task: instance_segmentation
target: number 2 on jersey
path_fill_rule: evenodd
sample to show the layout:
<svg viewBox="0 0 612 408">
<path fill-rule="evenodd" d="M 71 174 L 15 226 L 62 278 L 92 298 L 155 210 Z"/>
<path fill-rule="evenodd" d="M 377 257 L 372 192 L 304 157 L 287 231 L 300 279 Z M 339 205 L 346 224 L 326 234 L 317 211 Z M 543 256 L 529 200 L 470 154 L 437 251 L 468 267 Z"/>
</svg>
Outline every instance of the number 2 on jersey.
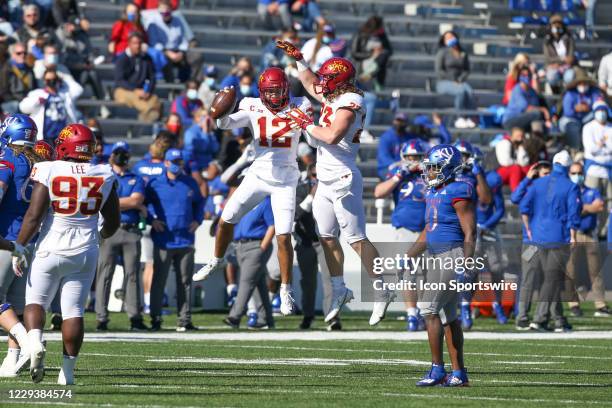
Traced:
<svg viewBox="0 0 612 408">
<path fill-rule="evenodd" d="M 272 141 L 270 146 L 267 136 L 267 118 L 263 116 L 258 119 L 259 131 L 259 144 L 263 147 L 273 147 L 287 148 L 291 147 L 292 139 L 288 133 L 292 130 L 289 119 L 285 119 L 276 117 L 272 120 L 272 127 L 278 127 L 282 126 L 278 131 L 274 132 L 271 136 Z"/>
<path fill-rule="evenodd" d="M 51 185 L 52 195 L 58 199 L 52 200 L 52 207 L 55 212 L 62 215 L 72 215 L 76 213 L 77 209 L 84 215 L 94 215 L 100 210 L 103 196 L 100 190 L 104 182 L 104 177 L 83 177 L 77 178 L 70 176 L 58 176 L 53 179 Z M 86 190 L 86 200 L 79 203 L 79 199 L 83 191 Z"/>
</svg>

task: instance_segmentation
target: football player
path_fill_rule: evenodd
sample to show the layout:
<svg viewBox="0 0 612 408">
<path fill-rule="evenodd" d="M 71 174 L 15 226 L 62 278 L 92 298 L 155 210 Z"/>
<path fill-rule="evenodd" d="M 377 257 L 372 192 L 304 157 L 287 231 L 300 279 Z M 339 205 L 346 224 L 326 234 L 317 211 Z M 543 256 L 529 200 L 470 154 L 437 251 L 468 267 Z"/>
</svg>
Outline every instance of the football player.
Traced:
<svg viewBox="0 0 612 408">
<path fill-rule="evenodd" d="M 366 271 L 373 279 L 382 280 L 382 275 L 374 276 L 373 271 L 374 258 L 378 257 L 378 252 L 365 235 L 365 218 L 363 202 L 363 186 L 362 177 L 356 163 L 356 158 L 366 113 L 363 100 L 363 92 L 355 86 L 355 69 L 352 63 L 346 59 L 335 57 L 324 62 L 316 74 L 310 70 L 301 53 L 292 43 L 278 40 L 277 45 L 289 56 L 295 59 L 302 84 L 311 96 L 322 103 L 321 115 L 318 126 L 313 123 L 312 117 L 295 108 L 289 114 L 295 126 L 299 126 L 306 131 L 308 140 L 317 147 L 317 170 L 318 186 L 313 202 L 313 212 L 331 276 L 333 296 L 331 308 L 324 321 L 328 323 L 337 317 L 343 305 L 353 300 L 353 292 L 345 286 L 343 275 L 343 265 L 344 255 L 337 236 L 341 229 L 349 244 L 358 254 Z M 395 296 L 393 292 L 377 290 L 373 311 L 369 323 L 374 325 L 384 318 L 388 306 Z"/>
<path fill-rule="evenodd" d="M 62 330 L 64 353 L 62 366 L 58 378 L 58 384 L 65 385 L 74 384 L 74 369 L 84 334 L 83 310 L 96 270 L 100 239 L 108 238 L 118 229 L 120 220 L 119 203 L 113 174 L 109 164 L 95 165 L 90 164 L 94 151 L 95 142 L 91 129 L 79 124 L 70 124 L 61 130 L 56 140 L 56 160 L 34 164 L 31 177 L 34 183 L 30 205 L 25 215 L 16 243 L 23 246 L 40 230 L 26 288 L 26 303 L 24 319 L 28 332 L 28 349 L 30 353 L 30 374 L 34 382 L 40 382 L 44 376 L 44 360 L 46 351 L 42 341 L 42 332 L 45 320 L 45 313 L 59 288 L 61 294 Z M 27 262 L 24 256 L 19 256 L 13 263 L 16 276 L 22 276 Z M 98 227 L 99 213 L 104 220 L 99 231 Z"/>
<path fill-rule="evenodd" d="M 231 129 L 248 127 L 253 135 L 255 158 L 245 178 L 228 200 L 219 221 L 215 242 L 214 257 L 203 266 L 194 276 L 194 281 L 203 280 L 213 272 L 223 267 L 223 258 L 228 246 L 232 242 L 234 225 L 247 213 L 267 196 L 271 197 L 278 248 L 278 257 L 281 275 L 281 314 L 288 315 L 294 313 L 294 303 L 290 283 L 293 260 L 293 250 L 291 238 L 295 208 L 296 187 L 300 175 L 297 164 L 297 150 L 301 129 L 291 127 L 292 123 L 286 114 L 293 109 L 299 109 L 312 118 L 312 106 L 306 97 L 297 98 L 289 96 L 289 82 L 283 70 L 274 67 L 266 69 L 260 76 L 258 83 L 260 98 L 245 97 L 241 100 L 238 111 L 217 119 L 217 126 L 222 129 Z"/>
<path fill-rule="evenodd" d="M 395 206 L 391 218 L 391 222 L 396 231 L 395 242 L 415 243 L 425 225 L 425 184 L 421 176 L 421 168 L 420 163 L 425 153 L 425 149 L 421 141 L 417 139 L 412 139 L 401 145 L 400 150 L 401 161 L 390 166 L 386 181 L 381 182 L 375 187 L 374 194 L 375 198 L 382 198 L 392 194 Z M 416 331 L 425 327 L 417 308 L 416 291 L 404 291 L 404 298 L 407 309 L 407 330 Z"/>
<path fill-rule="evenodd" d="M 423 175 L 428 187 L 426 194 L 426 226 L 416 242 L 407 252 L 408 257 L 416 258 L 426 250 L 432 258 L 443 262 L 433 262 L 433 268 L 428 265 L 426 281 L 446 284 L 446 289 L 423 291 L 421 300 L 418 305 L 425 318 L 429 344 L 432 355 L 432 365 L 430 371 L 418 382 L 416 386 L 432 386 L 441 384 L 448 386 L 468 386 L 468 378 L 463 359 L 463 333 L 461 324 L 457 318 L 457 303 L 458 293 L 451 285 L 451 281 L 466 282 L 471 272 L 457 265 L 465 265 L 465 258 L 473 258 L 476 233 L 475 206 L 476 195 L 471 184 L 456 180 L 457 174 L 463 169 L 461 154 L 453 145 L 442 144 L 431 148 L 423 162 Z M 444 366 L 442 340 L 445 336 L 453 373 L 447 375 Z M 448 259 L 452 260 L 452 267 L 448 266 Z"/>
<path fill-rule="evenodd" d="M 9 240 L 15 240 L 27 209 L 32 191 L 32 186 L 29 180 L 32 165 L 42 159 L 33 150 L 37 134 L 37 126 L 29 116 L 21 114 L 14 114 L 5 118 L 0 128 L 0 143 L 4 146 L 0 152 L 0 235 Z M 18 316 L 23 314 L 25 294 L 26 278 L 18 278 L 14 275 L 12 265 L 12 254 L 8 251 L 0 251 L 0 302 L 8 302 L 4 305 L 12 305 Z M 19 360 L 20 350 L 16 335 L 9 336 L 8 353 L 0 368 L 0 377 L 14 377 L 21 367 L 17 365 Z M 20 253 L 29 257 L 30 251 L 24 251 L 16 244 Z M 3 315 L 10 313 L 7 309 Z M 28 241 L 22 246 L 27 246 Z M 15 330 L 20 330 L 18 325 Z"/>
</svg>

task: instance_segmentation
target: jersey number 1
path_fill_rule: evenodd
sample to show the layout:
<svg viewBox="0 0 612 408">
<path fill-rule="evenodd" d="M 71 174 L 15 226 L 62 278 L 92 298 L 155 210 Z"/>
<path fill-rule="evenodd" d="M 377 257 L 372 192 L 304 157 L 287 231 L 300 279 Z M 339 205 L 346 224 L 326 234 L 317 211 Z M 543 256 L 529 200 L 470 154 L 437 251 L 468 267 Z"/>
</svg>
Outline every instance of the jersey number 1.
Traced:
<svg viewBox="0 0 612 408">
<path fill-rule="evenodd" d="M 291 143 L 292 139 L 291 136 L 287 135 L 291 130 L 290 120 L 276 117 L 272 120 L 272 126 L 277 127 L 282 126 L 280 129 L 271 135 L 272 140 L 271 145 L 268 143 L 267 134 L 267 118 L 263 116 L 258 119 L 259 130 L 260 146 L 265 147 L 273 147 L 287 148 L 291 147 Z"/>
<path fill-rule="evenodd" d="M 100 209 L 103 196 L 100 190 L 104 182 L 104 177 L 83 177 L 77 178 L 69 176 L 58 176 L 53 179 L 51 185 L 53 196 L 59 198 L 52 200 L 52 205 L 54 212 L 64 215 L 74 215 L 79 210 L 82 215 L 95 215 Z M 79 203 L 79 199 L 83 190 L 87 190 L 86 200 Z M 93 207 L 90 206 L 93 199 Z"/>
</svg>

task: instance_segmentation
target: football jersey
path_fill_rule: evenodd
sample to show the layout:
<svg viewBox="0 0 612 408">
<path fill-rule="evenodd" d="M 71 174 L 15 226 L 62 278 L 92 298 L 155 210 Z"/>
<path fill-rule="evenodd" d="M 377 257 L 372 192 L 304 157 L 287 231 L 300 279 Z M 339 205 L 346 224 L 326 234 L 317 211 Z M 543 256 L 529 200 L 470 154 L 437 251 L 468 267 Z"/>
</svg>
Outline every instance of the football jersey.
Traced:
<svg viewBox="0 0 612 408">
<path fill-rule="evenodd" d="M 46 186 L 49 191 L 50 207 L 41 227 L 40 237 L 37 242 L 37 255 L 43 255 L 49 253 L 64 255 L 74 255 L 88 250 L 99 245 L 98 223 L 100 210 L 106 201 L 115 182 L 115 177 L 109 164 L 93 165 L 89 163 L 80 163 L 65 161 L 55 161 L 38 163 L 34 165 L 31 176 L 32 180 Z"/>
<path fill-rule="evenodd" d="M 349 92 L 341 95 L 332 101 L 328 101 L 324 98 L 322 102 L 321 115 L 319 119 L 319 126 L 324 127 L 330 127 L 334 120 L 339 109 L 348 109 L 354 112 L 356 116 L 354 121 L 342 139 L 338 144 L 331 144 L 319 143 L 317 150 L 317 178 L 323 181 L 332 181 L 341 177 L 347 174 L 357 172 L 356 158 L 359 147 L 359 139 L 362 131 L 365 118 L 365 109 L 362 96 L 358 94 Z"/>
<path fill-rule="evenodd" d="M 253 138 L 252 144 L 255 151 L 255 159 L 248 171 L 254 172 L 257 177 L 265 181 L 273 183 L 285 183 L 292 180 L 297 182 L 299 175 L 297 160 L 297 149 L 302 130 L 298 128 L 293 130 L 287 114 L 291 109 L 298 108 L 312 117 L 312 107 L 308 99 L 304 97 L 291 97 L 287 107 L 275 114 L 268 109 L 259 98 L 244 97 L 239 104 L 239 111 L 235 114 L 221 118 L 218 122 L 222 128 L 230 127 L 228 118 L 241 118 L 236 122 L 237 126 L 250 128 Z"/>
<path fill-rule="evenodd" d="M 414 232 L 418 232 L 422 231 L 425 225 L 425 190 L 426 186 L 419 172 L 412 172 L 399 183 L 393 192 L 393 198 L 395 205 L 391 218 L 392 226 L 396 228 L 404 228 Z M 387 179 L 391 178 L 399 165 L 391 166 Z"/>
<path fill-rule="evenodd" d="M 464 240 L 464 234 L 453 204 L 458 201 L 467 200 L 476 201 L 476 195 L 473 187 L 469 183 L 454 181 L 440 187 L 429 189 L 426 194 L 426 239 L 429 251 L 435 254 L 447 251 L 462 244 Z"/>
<path fill-rule="evenodd" d="M 0 236 L 10 240 L 16 240 L 25 214 L 29 205 L 32 189 L 32 184 L 29 179 L 31 167 L 30 163 L 24 154 L 17 154 L 8 146 L 0 151 L 0 180 L 8 186 L 0 203 Z"/>
</svg>

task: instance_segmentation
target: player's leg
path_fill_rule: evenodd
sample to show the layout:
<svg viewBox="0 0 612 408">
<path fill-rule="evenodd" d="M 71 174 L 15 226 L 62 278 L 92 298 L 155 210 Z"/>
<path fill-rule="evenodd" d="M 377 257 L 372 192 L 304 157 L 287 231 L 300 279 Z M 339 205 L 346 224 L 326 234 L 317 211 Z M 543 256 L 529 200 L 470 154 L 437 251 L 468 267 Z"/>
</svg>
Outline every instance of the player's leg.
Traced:
<svg viewBox="0 0 612 408">
<path fill-rule="evenodd" d="M 233 241 L 234 225 L 238 223 L 242 217 L 252 209 L 268 195 L 266 183 L 249 173 L 228 200 L 225 206 L 218 223 L 213 254 L 213 258 L 207 261 L 205 265 L 193 275 L 193 281 L 200 281 L 206 279 L 209 275 L 222 268 L 223 264 L 223 258 L 229 245 Z"/>
<path fill-rule="evenodd" d="M 12 255 L 10 251 L 0 250 L 0 302 L 6 302 L 9 304 L 7 297 L 10 288 L 16 277 L 13 271 L 12 262 Z M 6 376 L 13 377 L 15 369 L 14 368 L 19 356 L 20 348 L 17 342 L 9 336 L 8 341 L 8 347 L 7 354 L 0 368 L 0 377 L 4 377 Z"/>
<path fill-rule="evenodd" d="M 417 303 L 418 298 L 416 290 L 407 290 L 402 291 L 402 295 L 406 309 L 407 325 L 407 330 L 410 331 L 424 330 L 424 321 L 418 310 Z M 405 243 L 409 248 L 418 239 L 420 232 L 411 231 L 405 228 L 397 228 L 394 242 Z M 406 273 L 401 278 L 407 281 L 416 283 L 418 270 L 413 273 Z"/>
<path fill-rule="evenodd" d="M 281 276 L 280 297 L 281 295 L 281 314 L 286 315 L 293 314 L 295 308 L 291 286 L 291 282 L 294 250 L 292 244 L 291 233 L 293 225 L 295 212 L 295 199 L 296 195 L 295 184 L 284 186 L 275 186 L 270 190 L 271 196 L 271 205 L 274 216 L 275 231 L 277 243 L 278 259 Z"/>
<path fill-rule="evenodd" d="M 84 321 L 83 316 L 88 293 L 95 276 L 98 254 L 98 248 L 93 248 L 77 256 L 65 257 L 62 268 L 73 273 L 67 273 L 62 280 L 61 287 L 61 307 L 63 320 L 62 325 L 63 355 L 62 367 L 59 373 L 57 382 L 61 385 L 69 385 L 74 384 L 74 370 L 79 352 L 83 343 L 84 331 Z"/>
<path fill-rule="evenodd" d="M 151 226 L 148 225 L 144 232 L 141 240 L 141 244 L 145 265 L 143 270 L 143 274 L 142 281 L 143 279 L 144 309 L 145 314 L 148 314 L 150 310 L 150 293 L 153 274 L 153 243 L 150 236 Z"/>
<path fill-rule="evenodd" d="M 27 332 L 10 303 L 2 303 L 0 306 L 0 326 L 8 333 L 9 339 L 18 347 L 11 347 L 9 343 L 9 349 L 0 369 L 0 377 L 16 377 L 20 368 L 28 360 L 24 360 L 22 364 L 18 364 L 19 358 L 24 352 L 27 345 Z"/>
</svg>

